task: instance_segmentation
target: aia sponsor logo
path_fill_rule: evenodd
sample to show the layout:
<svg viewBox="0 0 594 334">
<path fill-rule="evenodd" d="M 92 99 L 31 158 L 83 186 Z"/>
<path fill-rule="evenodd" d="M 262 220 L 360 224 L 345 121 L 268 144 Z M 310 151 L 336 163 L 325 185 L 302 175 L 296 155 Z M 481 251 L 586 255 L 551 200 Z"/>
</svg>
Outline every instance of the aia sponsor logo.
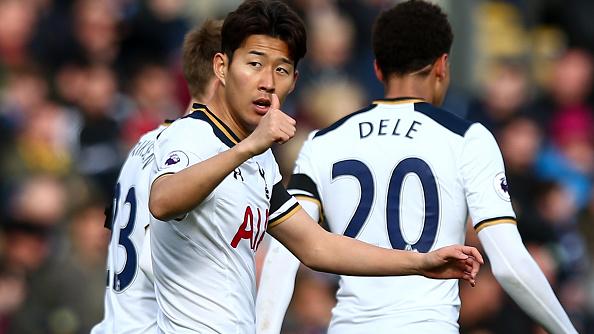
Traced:
<svg viewBox="0 0 594 334">
<path fill-rule="evenodd" d="M 264 237 L 268 225 L 269 209 L 263 210 L 259 208 L 252 209 L 252 206 L 247 206 L 245 210 L 243 220 L 231 242 L 231 247 L 236 248 L 242 240 L 249 241 L 251 249 L 255 252 L 262 241 Z"/>
</svg>

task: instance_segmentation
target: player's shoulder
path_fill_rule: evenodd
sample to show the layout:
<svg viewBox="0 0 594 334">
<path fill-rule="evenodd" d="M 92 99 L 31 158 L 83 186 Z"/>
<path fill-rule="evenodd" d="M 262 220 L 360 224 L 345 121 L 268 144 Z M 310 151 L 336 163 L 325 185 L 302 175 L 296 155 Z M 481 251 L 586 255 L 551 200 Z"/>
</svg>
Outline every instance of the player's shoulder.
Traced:
<svg viewBox="0 0 594 334">
<path fill-rule="evenodd" d="M 237 144 L 240 140 L 238 136 L 220 119 L 216 115 L 210 111 L 206 105 L 194 103 L 192 109 L 191 113 L 177 120 L 165 131 L 160 135 L 169 137 L 174 136 L 184 137 L 196 140 L 207 141 L 211 138 L 215 138 L 227 146 L 232 147 Z"/>
<path fill-rule="evenodd" d="M 154 141 L 158 137 L 160 133 L 170 126 L 174 121 L 175 120 L 166 120 L 154 129 L 147 132 L 142 135 L 138 141 L 138 143 L 144 142 L 147 141 Z"/>
<path fill-rule="evenodd" d="M 469 130 L 475 126 L 472 126 L 479 123 L 471 122 L 445 109 L 438 107 L 426 102 L 417 102 L 413 104 L 414 111 L 424 115 L 452 133 L 462 137 L 465 137 Z"/>
<path fill-rule="evenodd" d="M 191 141 L 203 143 L 210 143 L 214 144 L 223 142 L 222 143 L 230 148 L 239 143 L 240 139 L 228 126 L 205 106 L 205 105 L 194 103 L 192 107 L 192 112 L 174 122 L 158 136 L 158 141 L 167 140 L 176 140 Z"/>
</svg>

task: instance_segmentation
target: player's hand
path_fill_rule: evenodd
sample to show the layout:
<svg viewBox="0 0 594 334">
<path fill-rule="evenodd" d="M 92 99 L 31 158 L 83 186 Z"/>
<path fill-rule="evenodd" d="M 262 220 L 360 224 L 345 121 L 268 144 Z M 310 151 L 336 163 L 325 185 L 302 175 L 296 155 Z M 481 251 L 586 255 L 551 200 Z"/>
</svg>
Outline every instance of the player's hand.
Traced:
<svg viewBox="0 0 594 334">
<path fill-rule="evenodd" d="M 296 129 L 296 121 L 292 118 L 281 111 L 279 97 L 275 94 L 271 94 L 271 104 L 269 109 L 266 114 L 262 117 L 257 127 L 244 141 L 246 145 L 249 145 L 250 151 L 255 155 L 261 154 L 275 143 L 283 144 L 289 140 L 295 135 Z"/>
<path fill-rule="evenodd" d="M 430 278 L 443 279 L 463 279 L 467 281 L 474 287 L 476 283 L 475 279 L 480 267 L 484 262 L 480 253 L 476 248 L 469 246 L 454 245 L 447 246 L 425 254 L 425 259 L 421 271 L 422 275 Z"/>
</svg>

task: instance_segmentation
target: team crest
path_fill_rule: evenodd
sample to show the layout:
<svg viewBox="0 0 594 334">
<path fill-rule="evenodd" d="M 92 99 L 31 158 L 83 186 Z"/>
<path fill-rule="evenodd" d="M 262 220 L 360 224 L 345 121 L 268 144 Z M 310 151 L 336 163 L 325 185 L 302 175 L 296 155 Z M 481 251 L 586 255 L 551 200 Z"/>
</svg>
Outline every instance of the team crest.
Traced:
<svg viewBox="0 0 594 334">
<path fill-rule="evenodd" d="M 161 166 L 163 169 L 168 168 L 174 166 L 179 166 L 186 167 L 189 165 L 189 161 L 188 157 L 184 152 L 180 151 L 174 151 L 170 153 L 169 153 L 163 162 Z"/>
<path fill-rule="evenodd" d="M 510 202 L 509 188 L 506 177 L 504 172 L 499 172 L 495 177 L 493 181 L 493 184 L 495 192 L 497 193 L 500 198 L 504 200 Z"/>
</svg>

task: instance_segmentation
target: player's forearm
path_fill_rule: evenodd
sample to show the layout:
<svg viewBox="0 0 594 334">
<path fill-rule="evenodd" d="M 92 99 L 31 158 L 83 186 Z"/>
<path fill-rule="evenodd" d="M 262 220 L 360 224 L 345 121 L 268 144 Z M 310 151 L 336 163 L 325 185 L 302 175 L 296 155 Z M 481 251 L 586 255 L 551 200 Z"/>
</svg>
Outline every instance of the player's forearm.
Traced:
<svg viewBox="0 0 594 334">
<path fill-rule="evenodd" d="M 487 228 L 479 233 L 479 237 L 490 259 L 493 274 L 504 289 L 516 302 L 521 308 L 550 332 L 554 334 L 561 333 L 577 333 L 554 293 L 546 278 L 536 263 L 529 254 L 521 241 L 515 225 L 507 224 Z"/>
<path fill-rule="evenodd" d="M 312 246 L 307 253 L 303 255 L 302 263 L 315 270 L 346 275 L 365 276 L 421 275 L 420 269 L 424 254 L 413 252 L 402 251 L 377 247 L 354 239 L 324 231 L 325 237 L 318 240 L 317 244 Z"/>
<path fill-rule="evenodd" d="M 551 333 L 555 334 L 560 333 L 577 333 L 559 302 L 545 277 L 532 259 L 527 255 L 521 262 L 523 263 L 520 268 L 498 268 L 507 264 L 498 263 L 492 267 L 495 277 L 505 290 L 516 302 L 523 310 L 529 314 Z"/>
<path fill-rule="evenodd" d="M 359 276 L 383 276 L 420 274 L 425 254 L 381 248 L 347 237 L 330 233 L 321 228 L 304 210 L 300 210 L 286 221 L 270 229 L 269 233 L 273 236 L 295 255 L 303 264 L 315 270 L 339 274 Z"/>
<path fill-rule="evenodd" d="M 151 187 L 149 202 L 149 208 L 154 217 L 161 220 L 166 220 L 176 218 L 188 212 L 197 206 L 221 183 L 224 178 L 236 168 L 253 155 L 250 151 L 240 143 L 232 148 L 208 159 L 193 165 L 183 170 L 173 174 L 166 174 L 156 179 Z"/>
<path fill-rule="evenodd" d="M 555 296 L 544 275 L 535 273 L 536 268 L 532 268 L 530 277 L 515 277 L 507 275 L 495 274 L 498 281 L 504 289 L 520 307 L 545 328 L 549 333 L 556 334 L 577 333 L 559 302 Z M 526 266 L 537 265 L 527 263 Z"/>
</svg>

